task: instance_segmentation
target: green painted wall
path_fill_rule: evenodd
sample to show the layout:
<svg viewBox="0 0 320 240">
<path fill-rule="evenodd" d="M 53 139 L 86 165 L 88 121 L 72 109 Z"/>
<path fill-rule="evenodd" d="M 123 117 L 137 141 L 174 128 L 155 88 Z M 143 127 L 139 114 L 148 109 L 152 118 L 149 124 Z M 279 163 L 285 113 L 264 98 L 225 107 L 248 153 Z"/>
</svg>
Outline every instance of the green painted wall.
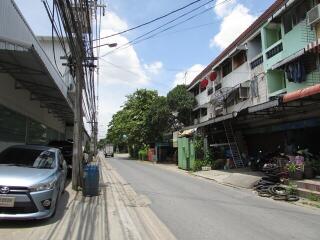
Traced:
<svg viewBox="0 0 320 240">
<path fill-rule="evenodd" d="M 264 67 L 267 72 L 268 90 L 269 94 L 275 93 L 282 89 L 288 92 L 292 92 L 300 89 L 320 83 L 320 75 L 319 70 L 307 75 L 307 80 L 302 83 L 295 83 L 289 82 L 285 77 L 285 80 L 282 79 L 286 76 L 283 71 L 271 71 L 272 66 L 304 48 L 308 45 L 307 44 L 315 40 L 316 38 L 315 30 L 307 26 L 307 22 L 306 19 L 295 26 L 289 32 L 285 33 L 283 24 L 281 24 L 281 31 L 282 39 L 275 43 L 274 42 L 277 38 L 276 39 L 275 31 L 271 31 L 268 23 L 263 26 L 261 31 L 262 37 L 263 54 L 265 59 L 264 63 Z M 268 60 L 265 53 L 281 42 L 283 46 L 283 51 L 269 59 Z M 273 43 L 271 46 L 270 43 Z"/>
<path fill-rule="evenodd" d="M 266 53 L 273 48 L 282 42 L 282 39 L 279 39 L 279 35 L 278 30 L 270 30 L 269 28 L 269 24 L 265 24 L 262 28 L 261 34 L 262 38 L 262 47 L 264 59 L 264 67 L 267 72 L 274 64 L 275 64 L 283 59 L 282 54 L 282 52 L 280 52 L 271 58 L 267 59 Z M 280 31 L 281 29 L 280 24 L 278 28 Z"/>
<path fill-rule="evenodd" d="M 268 90 L 269 94 L 271 94 L 278 91 L 283 89 L 286 88 L 285 82 L 285 78 L 284 73 L 283 71 L 275 70 L 270 70 L 267 72 L 267 76 Z"/>
<path fill-rule="evenodd" d="M 312 42 L 312 41 L 316 40 L 316 38 L 315 31 L 311 29 L 311 28 L 307 26 L 306 20 L 304 20 L 294 27 L 291 31 L 284 35 L 282 39 L 283 45 L 283 50 L 282 55 L 283 59 L 288 57 L 293 54 L 306 47 L 308 43 Z"/>
<path fill-rule="evenodd" d="M 291 92 L 304 88 L 315 85 L 320 83 L 320 73 L 319 71 L 315 71 L 307 75 L 307 80 L 304 82 L 300 83 L 296 83 L 290 82 L 286 79 L 287 92 Z"/>
<path fill-rule="evenodd" d="M 273 29 L 265 28 L 265 48 L 268 48 L 278 41 L 281 40 L 281 34 L 280 36 L 279 31 L 281 31 L 281 29 L 280 25 L 275 28 L 277 29 Z"/>
</svg>

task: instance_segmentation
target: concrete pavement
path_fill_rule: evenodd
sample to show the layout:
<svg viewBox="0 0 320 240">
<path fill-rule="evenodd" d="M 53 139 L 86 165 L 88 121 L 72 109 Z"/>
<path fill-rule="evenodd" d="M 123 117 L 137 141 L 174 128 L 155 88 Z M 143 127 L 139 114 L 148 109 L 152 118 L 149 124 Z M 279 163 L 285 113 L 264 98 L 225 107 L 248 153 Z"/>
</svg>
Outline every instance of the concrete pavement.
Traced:
<svg viewBox="0 0 320 240">
<path fill-rule="evenodd" d="M 263 198 L 257 196 L 249 190 L 243 189 L 237 189 L 224 186 L 215 182 L 174 171 L 152 164 L 146 164 L 136 161 L 121 159 L 109 159 L 108 161 L 131 186 L 136 190 L 138 194 L 145 195 L 151 200 L 150 207 L 178 239 L 188 240 L 199 239 L 203 240 L 208 239 L 238 240 L 257 239 L 261 240 L 280 239 L 319 239 L 320 233 L 319 222 L 320 224 L 320 211 Z"/>
<path fill-rule="evenodd" d="M 240 187 L 250 189 L 252 189 L 255 183 L 260 180 L 263 175 L 264 174 L 259 174 L 258 172 L 254 172 L 243 169 L 237 169 L 235 170 L 227 170 L 229 171 L 218 170 L 202 171 L 191 173 L 197 176 L 202 177 L 208 179 L 213 180 L 219 183 L 236 187 Z"/>
</svg>

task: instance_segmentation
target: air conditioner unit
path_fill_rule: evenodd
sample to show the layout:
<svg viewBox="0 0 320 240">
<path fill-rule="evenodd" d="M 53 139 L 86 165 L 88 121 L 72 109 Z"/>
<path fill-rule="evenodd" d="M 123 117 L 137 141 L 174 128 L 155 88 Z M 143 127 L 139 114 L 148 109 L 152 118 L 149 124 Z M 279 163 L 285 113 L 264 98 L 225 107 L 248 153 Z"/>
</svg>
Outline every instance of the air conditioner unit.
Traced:
<svg viewBox="0 0 320 240">
<path fill-rule="evenodd" d="M 318 4 L 307 13 L 307 24 L 310 26 L 312 26 L 320 21 L 320 4 Z"/>
<path fill-rule="evenodd" d="M 250 96 L 250 88 L 248 87 L 240 87 L 239 90 L 239 98 L 242 99 L 248 99 Z"/>
</svg>

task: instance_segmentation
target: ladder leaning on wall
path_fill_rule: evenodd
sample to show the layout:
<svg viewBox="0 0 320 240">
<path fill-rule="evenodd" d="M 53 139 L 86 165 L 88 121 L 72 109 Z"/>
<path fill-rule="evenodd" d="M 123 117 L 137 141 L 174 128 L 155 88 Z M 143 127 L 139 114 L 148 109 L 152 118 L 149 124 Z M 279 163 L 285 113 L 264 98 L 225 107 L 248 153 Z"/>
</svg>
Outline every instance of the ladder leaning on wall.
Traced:
<svg viewBox="0 0 320 240">
<path fill-rule="evenodd" d="M 231 156 L 233 161 L 236 168 L 240 168 L 244 167 L 244 164 L 242 160 L 240 152 L 238 146 L 236 138 L 234 134 L 233 128 L 231 122 L 229 121 L 223 121 L 223 124 L 225 133 L 230 151 Z"/>
</svg>

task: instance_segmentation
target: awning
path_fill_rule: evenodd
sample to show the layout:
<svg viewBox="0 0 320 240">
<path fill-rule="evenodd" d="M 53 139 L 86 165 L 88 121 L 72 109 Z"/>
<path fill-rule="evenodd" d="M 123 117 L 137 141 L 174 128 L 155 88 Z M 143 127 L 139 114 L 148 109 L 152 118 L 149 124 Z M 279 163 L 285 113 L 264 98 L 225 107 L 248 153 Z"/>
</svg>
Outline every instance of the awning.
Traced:
<svg viewBox="0 0 320 240">
<path fill-rule="evenodd" d="M 301 56 L 305 54 L 305 49 L 302 49 L 297 52 L 284 59 L 273 65 L 271 69 L 274 70 L 283 66 L 286 64 L 287 64 L 295 60 Z"/>
<path fill-rule="evenodd" d="M 279 106 L 279 100 L 277 99 L 275 100 L 266 102 L 255 106 L 249 107 L 248 106 L 248 111 L 249 113 L 253 113 L 267 109 Z"/>
<path fill-rule="evenodd" d="M 284 104 L 285 103 L 300 99 L 314 95 L 320 93 L 320 84 L 318 84 L 316 85 L 302 89 L 289 93 L 284 95 L 282 100 Z"/>
<path fill-rule="evenodd" d="M 20 88 L 29 90 L 31 94 L 31 99 L 40 101 L 41 106 L 48 108 L 49 112 L 52 113 L 59 118 L 64 120 L 69 123 L 73 123 L 73 111 L 71 105 L 70 100 L 66 98 L 60 90 L 59 86 L 57 86 L 55 81 L 49 72 L 46 65 L 43 62 L 41 58 L 37 53 L 33 46 L 22 46 L 0 41 L 0 73 L 6 73 L 11 75 L 16 81 L 16 89 Z"/>
<path fill-rule="evenodd" d="M 191 136 L 197 131 L 197 128 L 191 128 L 193 129 L 183 130 L 183 131 L 178 133 L 178 137 L 182 137 Z"/>
<path fill-rule="evenodd" d="M 202 108 L 208 108 L 208 105 L 210 104 L 206 103 L 201 105 L 196 106 L 193 110 L 194 111 L 198 110 Z"/>
<path fill-rule="evenodd" d="M 224 121 L 229 119 L 234 118 L 237 116 L 237 112 L 233 112 L 233 113 L 228 114 L 218 117 L 211 119 L 202 123 L 197 124 L 183 128 L 183 130 L 185 130 L 197 128 L 206 126 L 212 124 Z"/>
<path fill-rule="evenodd" d="M 310 43 L 305 47 L 305 51 L 307 52 L 314 53 L 320 53 L 320 39 L 318 39 Z"/>
</svg>

